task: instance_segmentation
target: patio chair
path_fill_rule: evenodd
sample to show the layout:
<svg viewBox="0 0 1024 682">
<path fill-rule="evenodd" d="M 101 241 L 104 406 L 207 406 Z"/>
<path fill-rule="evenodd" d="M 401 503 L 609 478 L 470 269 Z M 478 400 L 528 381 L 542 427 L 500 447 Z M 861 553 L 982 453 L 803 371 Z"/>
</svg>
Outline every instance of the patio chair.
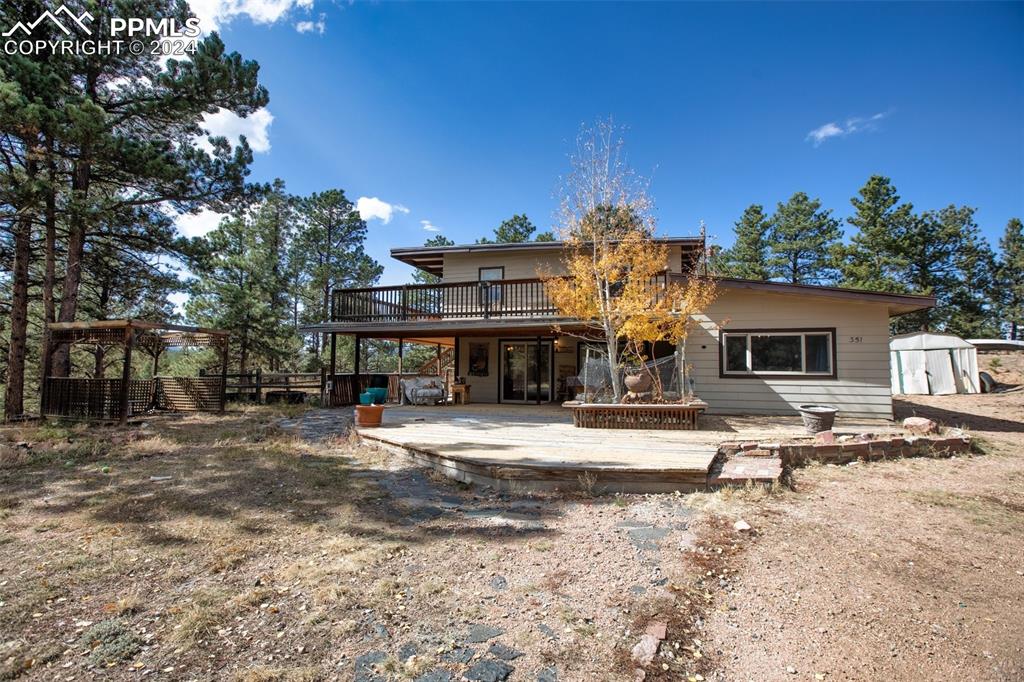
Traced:
<svg viewBox="0 0 1024 682">
<path fill-rule="evenodd" d="M 447 397 L 444 378 L 439 376 L 435 377 L 419 377 L 405 378 L 400 381 L 401 389 L 401 404 L 424 405 L 431 405 L 445 402 Z"/>
</svg>

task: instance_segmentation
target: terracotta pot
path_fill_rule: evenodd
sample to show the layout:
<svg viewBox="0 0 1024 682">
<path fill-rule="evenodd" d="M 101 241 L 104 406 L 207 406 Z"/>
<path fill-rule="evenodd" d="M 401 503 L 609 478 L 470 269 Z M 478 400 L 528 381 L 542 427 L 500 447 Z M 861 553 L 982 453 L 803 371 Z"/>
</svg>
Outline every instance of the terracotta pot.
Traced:
<svg viewBox="0 0 1024 682">
<path fill-rule="evenodd" d="M 368 427 L 378 427 L 381 425 L 384 406 L 380 405 L 358 405 L 355 409 L 355 422 L 357 426 Z"/>
<path fill-rule="evenodd" d="M 651 384 L 651 377 L 647 374 L 636 374 L 634 375 L 627 375 L 624 380 L 625 385 L 628 390 L 633 393 L 642 393 L 647 392 Z"/>
</svg>

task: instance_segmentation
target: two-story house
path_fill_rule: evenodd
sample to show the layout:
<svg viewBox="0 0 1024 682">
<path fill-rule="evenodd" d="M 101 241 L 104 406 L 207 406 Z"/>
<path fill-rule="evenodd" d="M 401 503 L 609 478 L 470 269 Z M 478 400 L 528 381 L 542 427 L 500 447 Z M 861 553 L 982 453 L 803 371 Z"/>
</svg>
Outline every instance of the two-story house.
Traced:
<svg viewBox="0 0 1024 682">
<path fill-rule="evenodd" d="M 512 404 L 555 403 L 565 398 L 566 379 L 579 373 L 584 341 L 572 335 L 586 330 L 578 320 L 561 318 L 547 297 L 538 272 L 561 272 L 562 244 L 558 242 L 393 248 L 390 256 L 440 278 L 440 283 L 339 290 L 333 292 L 331 319 L 306 330 L 355 336 L 357 347 L 361 339 L 374 338 L 434 343 L 452 350 L 455 374 L 469 383 L 473 402 Z M 802 403 L 826 403 L 838 407 L 843 416 L 892 418 L 888 346 L 890 318 L 934 306 L 932 297 L 725 278 L 719 279 L 719 297 L 695 322 L 685 348 L 696 395 L 707 402 L 712 413 L 788 414 Z M 664 278 L 685 277 L 705 246 L 701 237 L 663 238 L 671 256 Z M 654 348 L 655 357 L 673 353 L 675 348 Z"/>
</svg>

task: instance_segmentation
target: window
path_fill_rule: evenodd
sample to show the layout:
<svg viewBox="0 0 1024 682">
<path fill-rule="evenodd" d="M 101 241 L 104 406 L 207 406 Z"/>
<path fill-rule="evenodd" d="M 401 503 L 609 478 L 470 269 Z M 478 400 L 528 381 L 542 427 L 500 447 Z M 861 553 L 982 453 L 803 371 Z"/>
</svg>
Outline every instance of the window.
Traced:
<svg viewBox="0 0 1024 682">
<path fill-rule="evenodd" d="M 834 330 L 739 330 L 730 332 L 723 332 L 721 344 L 721 376 L 791 376 L 810 375 L 835 377 L 834 352 Z"/>
<path fill-rule="evenodd" d="M 479 275 L 479 281 L 492 281 L 504 279 L 504 268 L 502 265 L 497 267 L 482 267 L 478 269 Z"/>
<path fill-rule="evenodd" d="M 492 307 L 501 300 L 502 286 L 499 282 L 504 279 L 504 266 L 498 266 L 494 267 L 482 267 L 478 268 L 478 279 L 480 283 L 480 305 Z M 483 284 L 487 283 L 496 282 L 493 284 Z"/>
</svg>

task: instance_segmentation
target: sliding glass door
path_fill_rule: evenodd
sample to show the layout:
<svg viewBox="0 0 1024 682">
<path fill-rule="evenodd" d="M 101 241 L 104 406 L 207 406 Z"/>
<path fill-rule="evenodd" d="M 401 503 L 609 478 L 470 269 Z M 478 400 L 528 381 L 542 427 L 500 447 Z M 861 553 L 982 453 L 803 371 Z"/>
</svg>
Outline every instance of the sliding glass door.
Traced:
<svg viewBox="0 0 1024 682">
<path fill-rule="evenodd" d="M 550 341 L 541 341 L 539 357 L 537 341 L 506 341 L 501 343 L 501 369 L 502 373 L 501 388 L 501 402 L 518 403 L 536 403 L 539 397 L 540 402 L 550 402 L 552 398 L 551 385 L 551 361 L 552 345 Z"/>
</svg>

